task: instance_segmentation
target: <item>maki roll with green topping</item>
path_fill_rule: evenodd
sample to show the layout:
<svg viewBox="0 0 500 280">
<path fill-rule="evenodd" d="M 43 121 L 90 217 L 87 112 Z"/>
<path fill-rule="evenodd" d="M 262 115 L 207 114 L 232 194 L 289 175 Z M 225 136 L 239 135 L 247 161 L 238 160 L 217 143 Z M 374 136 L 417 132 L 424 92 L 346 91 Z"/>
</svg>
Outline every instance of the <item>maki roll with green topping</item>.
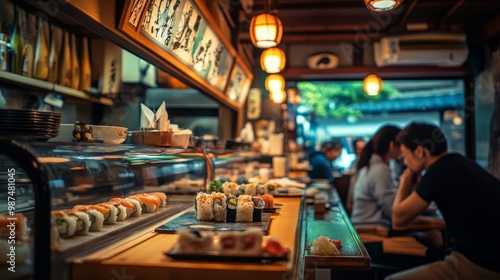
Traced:
<svg viewBox="0 0 500 280">
<path fill-rule="evenodd" d="M 229 222 L 235 222 L 236 220 L 236 214 L 238 202 L 237 197 L 231 194 L 227 196 L 227 206 L 226 221 Z"/>
</svg>

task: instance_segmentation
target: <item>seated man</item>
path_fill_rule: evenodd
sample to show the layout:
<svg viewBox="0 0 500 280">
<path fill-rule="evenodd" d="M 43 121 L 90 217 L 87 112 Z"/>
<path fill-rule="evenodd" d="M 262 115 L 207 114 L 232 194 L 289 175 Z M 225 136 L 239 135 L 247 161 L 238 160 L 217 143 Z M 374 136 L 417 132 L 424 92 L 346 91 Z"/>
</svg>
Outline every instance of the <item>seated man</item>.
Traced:
<svg viewBox="0 0 500 280">
<path fill-rule="evenodd" d="M 316 151 L 310 154 L 309 159 L 309 163 L 312 168 L 309 172 L 309 177 L 312 179 L 327 179 L 331 185 L 333 182 L 333 177 L 332 170 L 333 168 L 332 161 L 339 157 L 341 154 L 343 146 L 341 140 L 332 140 L 332 141 L 324 143 L 321 147 L 320 151 Z"/>
<path fill-rule="evenodd" d="M 500 279 L 500 262 L 497 255 L 500 250 L 500 239 L 497 235 L 500 231 L 500 224 L 498 220 L 500 213 L 500 204 L 497 200 L 500 196 L 500 182 L 490 174 L 475 163 L 460 155 L 447 152 L 447 142 L 442 131 L 434 125 L 422 123 L 412 123 L 397 135 L 396 140 L 401 144 L 401 148 L 407 168 L 401 176 L 401 182 L 393 204 L 392 223 L 397 226 L 403 226 L 411 222 L 429 206 L 430 202 L 435 201 L 442 213 L 445 220 L 449 237 L 454 241 L 455 247 L 450 255 L 446 257 L 444 261 L 438 261 L 388 276 L 387 279 Z M 425 174 L 421 177 L 422 170 L 426 170 Z"/>
</svg>

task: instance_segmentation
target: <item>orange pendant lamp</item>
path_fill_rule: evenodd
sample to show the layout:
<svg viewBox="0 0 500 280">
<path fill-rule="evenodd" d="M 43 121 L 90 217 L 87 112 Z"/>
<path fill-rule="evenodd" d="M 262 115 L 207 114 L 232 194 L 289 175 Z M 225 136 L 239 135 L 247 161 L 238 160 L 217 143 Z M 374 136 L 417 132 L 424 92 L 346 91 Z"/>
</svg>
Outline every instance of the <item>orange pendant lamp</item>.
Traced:
<svg viewBox="0 0 500 280">
<path fill-rule="evenodd" d="M 279 74 L 271 74 L 267 76 L 265 80 L 265 87 L 268 92 L 273 92 L 277 91 L 284 90 L 285 86 L 285 80 L 283 76 Z"/>
<path fill-rule="evenodd" d="M 403 1 L 404 0 L 365 0 L 365 3 L 368 9 L 375 11 L 385 11 L 393 9 L 398 7 Z"/>
<path fill-rule="evenodd" d="M 370 74 L 364 78 L 363 83 L 363 88 L 366 94 L 371 96 L 375 96 L 379 94 L 382 89 L 382 79 L 378 76 L 375 74 Z"/>
<path fill-rule="evenodd" d="M 284 69 L 286 62 L 286 57 L 284 51 L 277 47 L 273 47 L 265 50 L 262 52 L 260 61 L 262 70 L 263 70 L 268 73 L 278 73 L 282 70 Z"/>
<path fill-rule="evenodd" d="M 266 48 L 273 47 L 277 46 L 280 42 L 282 37 L 283 29 L 281 21 L 278 17 L 270 13 L 263 13 L 252 18 L 250 25 L 250 34 L 251 40 L 253 45 L 259 48 Z"/>
<path fill-rule="evenodd" d="M 277 103 L 283 103 L 286 99 L 286 91 L 283 89 L 276 91 L 272 91 L 269 93 L 269 97 L 272 102 Z"/>
</svg>

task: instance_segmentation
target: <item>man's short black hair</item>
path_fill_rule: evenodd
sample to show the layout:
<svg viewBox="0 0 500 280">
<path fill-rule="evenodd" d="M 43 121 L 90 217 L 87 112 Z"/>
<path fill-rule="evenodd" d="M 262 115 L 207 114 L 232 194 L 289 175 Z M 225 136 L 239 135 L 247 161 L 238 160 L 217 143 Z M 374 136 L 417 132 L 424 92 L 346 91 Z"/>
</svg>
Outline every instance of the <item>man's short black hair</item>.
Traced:
<svg viewBox="0 0 500 280">
<path fill-rule="evenodd" d="M 332 138 L 331 140 L 323 143 L 321 147 L 321 151 L 326 152 L 333 150 L 343 149 L 343 144 L 342 139 L 338 138 Z"/>
<path fill-rule="evenodd" d="M 421 146 L 428 149 L 431 155 L 439 155 L 447 151 L 447 141 L 445 136 L 441 129 L 433 124 L 421 122 L 413 122 L 404 129 L 397 135 L 396 140 L 399 144 L 401 144 L 405 146 L 413 152 L 418 146 Z"/>
</svg>

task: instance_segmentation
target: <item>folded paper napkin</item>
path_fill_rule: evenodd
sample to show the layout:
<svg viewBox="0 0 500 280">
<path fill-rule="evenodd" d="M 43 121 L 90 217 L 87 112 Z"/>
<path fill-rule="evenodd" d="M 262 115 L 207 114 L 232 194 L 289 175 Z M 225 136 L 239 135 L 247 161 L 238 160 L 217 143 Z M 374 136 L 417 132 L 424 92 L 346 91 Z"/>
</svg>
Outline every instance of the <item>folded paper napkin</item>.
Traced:
<svg viewBox="0 0 500 280">
<path fill-rule="evenodd" d="M 140 126 L 141 130 L 154 130 L 165 131 L 170 128 L 170 122 L 168 118 L 168 114 L 166 108 L 165 101 L 161 105 L 155 113 L 149 108 L 145 105 L 141 103 L 141 109 Z"/>
</svg>

